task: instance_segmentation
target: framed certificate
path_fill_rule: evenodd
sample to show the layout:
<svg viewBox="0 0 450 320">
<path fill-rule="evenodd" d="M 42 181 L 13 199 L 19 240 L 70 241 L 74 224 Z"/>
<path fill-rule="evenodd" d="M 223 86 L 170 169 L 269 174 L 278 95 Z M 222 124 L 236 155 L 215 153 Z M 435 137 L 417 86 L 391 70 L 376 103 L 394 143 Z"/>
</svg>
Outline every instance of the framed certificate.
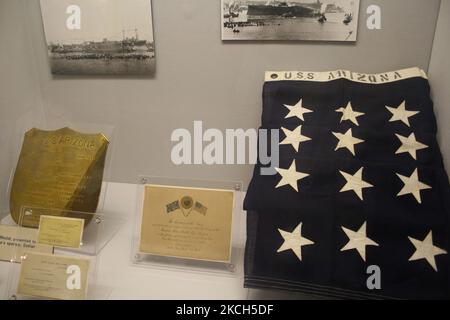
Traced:
<svg viewBox="0 0 450 320">
<path fill-rule="evenodd" d="M 202 187 L 200 183 L 176 183 L 170 184 L 171 180 L 167 180 L 162 183 L 154 183 L 150 177 L 146 182 L 142 184 L 139 192 L 136 235 L 136 240 L 134 262 L 139 263 L 143 260 L 149 262 L 157 261 L 172 264 L 195 266 L 209 265 L 218 268 L 224 267 L 234 266 L 233 245 L 233 227 L 236 216 L 236 184 L 214 184 Z"/>
</svg>

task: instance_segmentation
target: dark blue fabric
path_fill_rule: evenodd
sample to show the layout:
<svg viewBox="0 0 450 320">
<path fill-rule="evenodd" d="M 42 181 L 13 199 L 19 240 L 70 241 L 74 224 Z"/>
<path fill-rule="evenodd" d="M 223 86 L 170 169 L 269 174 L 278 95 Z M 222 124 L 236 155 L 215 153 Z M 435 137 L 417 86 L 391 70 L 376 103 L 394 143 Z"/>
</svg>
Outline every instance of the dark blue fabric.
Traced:
<svg viewBox="0 0 450 320">
<path fill-rule="evenodd" d="M 435 246 L 449 251 L 449 233 L 450 193 L 448 180 L 436 137 L 437 127 L 427 79 L 417 77 L 384 84 L 364 84 L 342 79 L 327 82 L 285 81 L 265 82 L 263 93 L 262 129 L 295 128 L 302 124 L 302 134 L 313 139 L 301 144 L 297 153 L 291 145 L 280 146 L 280 168 L 288 169 L 294 159 L 298 170 L 311 175 L 299 181 L 299 193 L 288 186 L 275 188 L 281 178 L 279 174 L 272 176 L 260 176 L 260 164 L 256 165 L 244 204 L 248 214 L 245 272 L 245 286 L 256 288 L 275 288 L 347 298 L 364 298 L 439 299 L 449 298 L 450 274 L 448 254 L 435 256 L 438 272 L 434 271 L 426 260 L 408 261 L 416 249 L 407 237 L 423 240 L 431 229 Z M 341 226 L 357 231 L 367 221 L 367 236 L 378 243 L 379 247 L 367 246 L 365 263 L 355 250 L 340 252 L 348 240 Z M 314 245 L 302 247 L 303 260 L 299 260 L 291 250 L 276 253 L 284 241 L 278 230 L 293 231 L 299 222 L 303 223 L 302 236 L 314 241 Z M 403 185 L 396 173 L 409 177 L 417 167 L 419 174 L 419 180 L 433 188 L 421 192 L 422 204 L 418 203 L 411 194 L 397 197 Z M 354 192 L 339 192 L 346 182 L 339 170 L 352 174 L 364 166 L 363 179 L 375 186 L 364 190 L 364 201 L 359 200 Z M 406 137 L 415 133 L 416 140 L 430 147 L 417 152 L 417 161 L 408 153 L 394 154 L 401 144 L 395 133 Z M 354 136 L 366 141 L 355 146 L 356 157 L 346 149 L 335 150 L 338 141 L 331 132 L 345 133 L 351 127 Z M 409 118 L 410 128 L 401 121 L 389 122 L 392 115 L 385 106 L 398 107 L 405 100 L 407 109 L 421 112 Z M 359 127 L 349 121 L 340 122 L 342 114 L 334 111 L 351 101 L 354 110 L 366 114 L 358 118 Z M 374 264 L 381 268 L 381 290 L 368 290 L 366 283 L 368 276 L 366 268 Z M 305 121 L 295 118 L 284 119 L 289 111 L 283 104 L 294 105 L 301 99 L 304 107 L 313 111 L 304 115 Z M 284 134 L 280 131 L 280 140 L 284 139 Z"/>
</svg>

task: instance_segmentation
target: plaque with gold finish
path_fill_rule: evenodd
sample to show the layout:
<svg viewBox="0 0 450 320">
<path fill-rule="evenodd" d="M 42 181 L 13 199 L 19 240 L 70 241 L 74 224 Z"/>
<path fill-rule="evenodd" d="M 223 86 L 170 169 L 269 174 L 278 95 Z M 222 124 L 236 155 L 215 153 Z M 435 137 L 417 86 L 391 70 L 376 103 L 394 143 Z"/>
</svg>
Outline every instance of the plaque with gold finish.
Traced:
<svg viewBox="0 0 450 320">
<path fill-rule="evenodd" d="M 55 209 L 60 210 L 63 216 L 68 211 L 73 211 L 94 213 L 97 209 L 103 178 L 104 168 L 109 140 L 102 134 L 84 134 L 66 127 L 55 131 L 46 131 L 34 128 L 26 132 L 11 188 L 10 197 L 10 205 L 11 215 L 15 222 L 26 227 L 38 227 L 40 215 L 35 213 L 31 215 L 21 215 L 22 208 L 27 207 Z"/>
</svg>

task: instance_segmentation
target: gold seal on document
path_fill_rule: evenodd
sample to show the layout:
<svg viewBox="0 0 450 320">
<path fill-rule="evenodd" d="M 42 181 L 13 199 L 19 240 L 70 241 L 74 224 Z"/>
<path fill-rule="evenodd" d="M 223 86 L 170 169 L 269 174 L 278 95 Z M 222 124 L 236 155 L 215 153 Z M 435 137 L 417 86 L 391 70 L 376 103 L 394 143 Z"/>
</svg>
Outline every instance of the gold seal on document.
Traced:
<svg viewBox="0 0 450 320">
<path fill-rule="evenodd" d="M 61 210 L 61 215 L 64 215 L 64 211 L 75 211 L 89 213 L 95 213 L 97 209 L 103 178 L 106 155 L 109 142 L 103 134 L 83 134 L 66 127 L 55 131 L 46 131 L 34 128 L 28 131 L 25 135 L 22 147 L 11 188 L 10 199 L 10 205 L 11 215 L 15 222 L 26 227 L 38 227 L 40 215 L 20 215 L 23 208 L 36 208 Z"/>
<path fill-rule="evenodd" d="M 188 196 L 186 196 L 182 198 L 181 201 L 182 206 L 184 209 L 188 209 L 192 208 L 193 204 L 193 200 L 192 197 Z"/>
</svg>

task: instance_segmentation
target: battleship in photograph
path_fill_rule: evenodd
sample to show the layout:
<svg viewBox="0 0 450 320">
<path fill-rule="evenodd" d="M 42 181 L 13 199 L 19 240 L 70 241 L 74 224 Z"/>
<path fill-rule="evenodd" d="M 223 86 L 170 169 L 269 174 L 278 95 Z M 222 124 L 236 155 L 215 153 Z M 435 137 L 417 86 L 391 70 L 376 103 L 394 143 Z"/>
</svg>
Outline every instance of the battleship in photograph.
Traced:
<svg viewBox="0 0 450 320">
<path fill-rule="evenodd" d="M 153 75 L 155 68 L 155 59 L 150 0 L 133 0 L 129 1 L 117 0 L 108 0 L 104 1 L 94 0 L 41 0 L 41 7 L 47 41 L 47 45 L 52 73 L 56 75 Z M 78 5 L 81 13 L 81 28 L 72 30 L 66 27 L 66 22 L 68 16 L 66 11 L 67 7 L 74 4 Z"/>
<path fill-rule="evenodd" d="M 320 41 L 356 41 L 359 9 L 359 0 L 293 0 L 289 1 L 245 0 L 222 0 L 222 40 L 297 40 Z"/>
</svg>

